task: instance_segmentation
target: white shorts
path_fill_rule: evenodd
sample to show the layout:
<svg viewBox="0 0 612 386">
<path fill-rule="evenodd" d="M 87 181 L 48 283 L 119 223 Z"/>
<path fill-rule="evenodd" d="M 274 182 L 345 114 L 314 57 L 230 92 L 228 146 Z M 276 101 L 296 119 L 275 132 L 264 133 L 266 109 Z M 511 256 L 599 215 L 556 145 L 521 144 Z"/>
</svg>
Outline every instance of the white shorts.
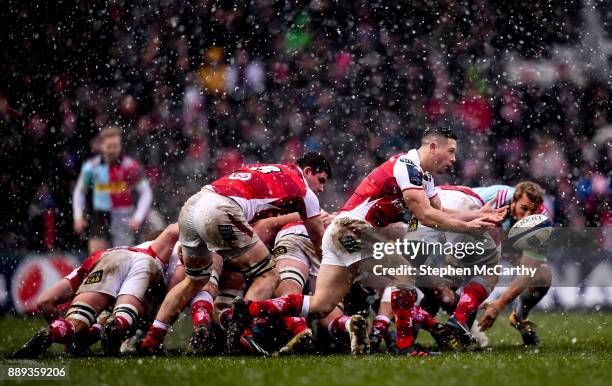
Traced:
<svg viewBox="0 0 612 386">
<path fill-rule="evenodd" d="M 76 294 L 87 292 L 97 292 L 106 294 L 115 298 L 121 295 L 131 295 L 143 302 L 151 298 L 152 293 L 160 292 L 158 286 L 163 286 L 163 268 L 160 262 L 147 254 L 123 249 L 111 250 L 103 255 L 97 263 L 92 267 L 91 271 L 77 290 Z"/>
<path fill-rule="evenodd" d="M 308 267 L 310 276 L 317 276 L 319 269 L 321 263 L 314 250 L 312 242 L 307 235 L 299 234 L 285 234 L 277 238 L 274 246 L 273 253 L 276 261 L 287 259 L 301 262 Z"/>
<path fill-rule="evenodd" d="M 349 212 L 343 212 L 337 215 L 325 231 L 322 241 L 322 259 L 321 264 L 323 264 L 347 267 L 369 257 L 362 254 L 362 242 L 361 237 L 362 231 L 369 229 L 373 230 L 375 228 L 363 219 L 357 217 Z"/>
<path fill-rule="evenodd" d="M 181 210 L 178 221 L 180 232 L 179 240 L 182 244 L 184 259 L 197 258 L 202 258 L 208 255 L 208 251 L 217 252 L 225 259 L 230 259 L 243 253 L 245 249 L 254 245 L 260 239 L 249 224 L 244 215 L 242 208 L 232 199 L 218 194 L 203 187 L 201 191 L 190 197 Z"/>
</svg>

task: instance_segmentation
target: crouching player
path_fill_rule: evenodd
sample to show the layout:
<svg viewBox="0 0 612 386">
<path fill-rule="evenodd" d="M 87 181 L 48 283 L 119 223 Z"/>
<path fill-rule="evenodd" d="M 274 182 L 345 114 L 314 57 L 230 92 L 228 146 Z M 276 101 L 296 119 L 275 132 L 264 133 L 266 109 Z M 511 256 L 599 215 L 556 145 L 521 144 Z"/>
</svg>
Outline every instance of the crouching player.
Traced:
<svg viewBox="0 0 612 386">
<path fill-rule="evenodd" d="M 53 343 L 66 344 L 73 344 L 83 347 L 87 347 L 102 337 L 102 343 L 105 353 L 117 354 L 122 342 L 134 333 L 135 324 L 140 315 L 144 314 L 147 302 L 152 302 L 164 292 L 163 269 L 168 261 L 178 237 L 178 227 L 173 223 L 146 249 L 131 247 L 121 247 L 97 251 L 88 257 L 84 263 L 67 276 L 75 295 L 64 318 L 58 317 L 51 322 L 49 327 L 40 330 L 14 354 L 14 358 L 33 358 L 42 355 Z M 115 303 L 113 311 L 103 327 L 95 325 L 98 313 Z"/>
<path fill-rule="evenodd" d="M 540 343 L 540 339 L 528 317 L 530 310 L 538 304 L 548 291 L 552 282 L 552 273 L 550 268 L 546 263 L 546 254 L 541 250 L 531 250 L 529 251 L 511 251 L 505 258 L 514 264 L 537 269 L 535 277 L 519 276 L 515 277 L 510 286 L 499 298 L 484 305 L 485 313 L 479 321 L 479 326 L 482 331 L 489 329 L 505 307 L 514 302 L 511 314 L 508 317 L 512 326 L 520 332 L 524 345 L 537 347 Z M 503 185 L 498 185 L 474 189 L 480 196 L 494 202 L 496 206 L 503 205 L 509 205 L 510 210 L 506 218 L 502 223 L 502 237 L 506 237 L 509 230 L 517 221 L 527 216 L 535 214 L 542 214 L 550 217 L 550 213 L 543 203 L 543 190 L 537 183 L 527 181 L 519 183 L 514 187 Z"/>
<path fill-rule="evenodd" d="M 503 218 L 497 213 L 485 213 L 478 211 L 470 213 L 445 210 L 436 197 L 432 172 L 442 172 L 449 168 L 455 160 L 456 136 L 448 129 L 429 129 L 424 134 L 420 148 L 412 150 L 405 154 L 397 154 L 370 173 L 360 184 L 349 200 L 327 229 L 323 238 L 323 257 L 317 279 L 316 290 L 312 297 L 295 294 L 264 301 L 238 300 L 233 304 L 236 329 L 244 329 L 253 317 L 276 315 L 308 316 L 319 319 L 328 315 L 347 294 L 361 268 L 361 261 L 368 260 L 368 256 L 362 256 L 362 236 L 369 231 L 380 229 L 391 223 L 403 221 L 408 224 L 420 222 L 446 230 L 481 233 Z M 412 324 L 410 310 L 416 298 L 416 290 L 408 285 L 397 290 L 400 299 L 396 304 L 402 308 L 396 311 L 401 314 L 400 323 L 404 327 Z M 365 330 L 365 338 L 351 351 L 355 354 L 368 353 L 369 341 Z M 412 334 L 401 337 L 401 349 L 409 350 L 413 343 Z"/>
<path fill-rule="evenodd" d="M 474 349 L 476 346 L 469 327 L 475 318 L 479 306 L 488 296 L 496 285 L 498 279 L 497 275 L 475 275 L 468 277 L 459 276 L 431 277 L 419 277 L 417 283 L 428 298 L 433 295 L 441 297 L 454 292 L 449 289 L 463 286 L 462 295 L 458 297 L 447 323 L 443 326 L 434 318 L 436 311 L 431 314 L 423 307 L 416 305 L 411 309 L 413 323 L 405 333 L 402 326 L 398 329 L 398 335 L 413 334 L 413 327 L 417 326 L 430 332 L 442 350 L 455 349 Z M 470 254 L 458 249 L 454 255 L 444 256 L 443 265 L 456 268 L 478 266 L 492 266 L 498 263 L 500 258 L 498 244 L 488 232 L 481 235 L 472 235 L 464 233 L 446 232 L 419 224 L 416 231 L 408 233 L 404 238 L 413 242 L 427 245 L 432 243 L 457 246 L 466 245 L 479 245 L 480 249 Z M 442 186 L 437 189 L 442 206 L 450 210 L 469 212 L 478 211 L 488 212 L 493 210 L 491 204 L 487 204 L 473 191 L 467 187 Z M 396 293 L 393 288 L 386 288 L 378 314 L 374 321 L 371 336 L 376 347 L 384 340 L 390 343 L 388 328 L 394 315 L 391 309 L 396 308 L 393 303 L 398 301 Z M 419 258 L 424 261 L 429 253 Z M 435 248 L 431 248 L 431 252 L 435 254 Z"/>
<path fill-rule="evenodd" d="M 266 246 L 255 233 L 251 224 L 258 219 L 280 214 L 298 212 L 319 254 L 323 229 L 319 216 L 320 212 L 319 202 L 315 192 L 320 193 L 331 174 L 331 168 L 328 161 L 318 153 L 307 153 L 293 165 L 271 164 L 257 164 L 244 167 L 204 187 L 187 201 L 181 210 L 179 217 L 180 239 L 182 246 L 185 274 L 185 278 L 169 292 L 161 306 L 154 324 L 159 329 L 167 329 L 175 314 L 185 307 L 189 301 L 209 280 L 213 265 L 213 255 L 220 255 L 225 262 L 240 270 L 247 278 L 250 284 L 245 297 L 262 300 L 271 296 L 278 280 L 272 255 Z M 244 328 L 238 330 L 229 326 L 227 350 L 231 353 L 237 351 Z"/>
</svg>

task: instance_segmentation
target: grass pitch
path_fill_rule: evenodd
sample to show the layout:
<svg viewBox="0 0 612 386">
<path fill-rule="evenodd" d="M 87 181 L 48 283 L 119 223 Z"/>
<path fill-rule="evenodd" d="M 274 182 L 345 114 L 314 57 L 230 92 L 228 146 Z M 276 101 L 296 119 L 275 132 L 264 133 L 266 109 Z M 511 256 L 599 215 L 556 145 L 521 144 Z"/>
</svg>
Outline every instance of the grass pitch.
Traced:
<svg viewBox="0 0 612 386">
<path fill-rule="evenodd" d="M 94 357 L 81 359 L 61 357 L 58 346 L 38 361 L 15 361 L 4 358 L 23 343 L 39 328 L 45 325 L 43 320 L 36 318 L 0 318 L 0 365 L 18 364 L 27 365 L 52 365 L 65 364 L 69 366 L 69 381 L 45 381 L 51 384 L 90 385 L 159 385 L 170 386 L 191 384 L 204 385 L 231 385 L 254 386 L 283 385 L 289 386 L 310 385 L 374 385 L 379 386 L 428 385 L 527 385 L 612 385 L 612 313 L 606 313 L 534 314 L 532 320 L 536 321 L 543 344 L 539 350 L 522 348 L 519 334 L 509 326 L 505 318 L 499 320 L 489 334 L 492 347 L 476 353 L 452 353 L 437 357 L 415 358 L 380 354 L 358 357 L 348 355 L 298 356 L 282 358 L 227 357 L 193 358 L 182 356 L 174 356 L 159 358 L 112 358 Z M 169 348 L 178 348 L 185 344 L 190 333 L 189 319 L 177 323 L 174 333 L 169 335 L 167 342 Z M 418 340 L 426 345 L 433 345 L 433 341 L 423 332 Z M 41 381 L 22 381 L 18 384 L 41 384 Z M 15 381 L 0 381 L 7 386 Z"/>
</svg>

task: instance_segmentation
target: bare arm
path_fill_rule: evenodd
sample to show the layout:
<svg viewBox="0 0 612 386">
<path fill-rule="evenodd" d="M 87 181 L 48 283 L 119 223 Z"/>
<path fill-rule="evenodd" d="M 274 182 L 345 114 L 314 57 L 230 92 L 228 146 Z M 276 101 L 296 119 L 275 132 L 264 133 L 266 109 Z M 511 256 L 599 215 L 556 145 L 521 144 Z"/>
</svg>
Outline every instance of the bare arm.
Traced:
<svg viewBox="0 0 612 386">
<path fill-rule="evenodd" d="M 164 264 L 168 264 L 171 255 L 175 245 L 178 240 L 179 236 L 179 228 L 177 223 L 174 223 L 167 226 L 161 234 L 155 239 L 151 245 L 151 247 L 158 257 Z"/>
<path fill-rule="evenodd" d="M 464 211 L 443 207 L 439 195 L 436 195 L 430 199 L 431 206 L 444 212 L 456 219 L 468 222 L 481 217 L 485 217 L 487 222 L 488 221 L 496 223 L 502 221 L 506 213 L 507 207 L 497 208 L 499 209 L 493 209 L 490 202 L 485 205 L 481 208 L 477 210 Z"/>
<path fill-rule="evenodd" d="M 282 227 L 287 224 L 291 222 L 300 221 L 301 219 L 298 213 L 294 212 L 289 214 L 263 219 L 256 222 L 253 226 L 254 229 L 257 234 L 264 243 L 264 244 L 269 245 L 273 244 L 275 236 Z"/>
<path fill-rule="evenodd" d="M 482 218 L 475 219 L 468 222 L 454 218 L 446 213 L 432 206 L 424 191 L 420 189 L 407 189 L 403 191 L 403 197 L 406 204 L 411 211 L 423 225 L 448 231 L 464 233 L 481 232 L 489 228 L 495 227 L 492 223 L 486 221 Z"/>
<path fill-rule="evenodd" d="M 494 301 L 485 305 L 485 312 L 483 316 L 478 322 L 480 328 L 483 332 L 491 327 L 499 315 L 507 305 L 512 303 L 527 287 L 531 286 L 544 285 L 550 283 L 538 283 L 541 279 L 529 277 L 525 275 L 521 275 L 515 277 L 508 288 L 504 291 L 500 297 Z M 527 256 L 523 255 L 520 260 L 519 264 L 523 265 L 530 268 L 537 268 L 540 272 L 546 265 L 545 261 L 531 258 Z M 535 274 L 538 275 L 539 271 Z"/>
</svg>

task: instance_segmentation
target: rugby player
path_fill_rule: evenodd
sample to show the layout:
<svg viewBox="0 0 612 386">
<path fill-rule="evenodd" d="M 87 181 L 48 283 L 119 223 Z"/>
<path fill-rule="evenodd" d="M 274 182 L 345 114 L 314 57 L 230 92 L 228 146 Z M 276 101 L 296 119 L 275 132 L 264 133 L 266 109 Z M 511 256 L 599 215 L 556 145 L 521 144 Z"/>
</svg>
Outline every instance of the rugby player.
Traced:
<svg viewBox="0 0 612 386">
<path fill-rule="evenodd" d="M 128 338 L 134 333 L 135 325 L 139 317 L 145 313 L 147 304 L 154 302 L 164 290 L 163 269 L 167 264 L 178 237 L 178 224 L 172 224 L 146 249 L 131 247 L 121 247 L 97 251 L 89 256 L 82 264 L 66 277 L 75 295 L 65 318 L 58 317 L 51 322 L 50 326 L 41 330 L 14 354 L 14 358 L 29 358 L 41 356 L 53 343 L 68 344 L 76 344 L 87 347 L 102 336 L 102 343 L 105 353 L 117 354 L 122 341 Z M 113 311 L 101 331 L 101 327 L 90 329 L 95 324 L 98 313 L 115 303 Z"/>
<path fill-rule="evenodd" d="M 259 300 L 269 298 L 276 287 L 278 280 L 272 254 L 254 231 L 250 223 L 262 218 L 295 212 L 299 213 L 312 241 L 316 252 L 320 254 L 323 227 L 320 217 L 320 207 L 316 193 L 323 192 L 325 184 L 332 174 L 329 162 L 321 154 L 312 152 L 298 159 L 295 165 L 269 164 L 257 164 L 246 166 L 204 187 L 184 204 L 179 217 L 179 224 L 185 274 L 185 278 L 169 292 L 161 306 L 154 324 L 159 330 L 167 330 L 175 314 L 185 307 L 189 301 L 209 280 L 213 266 L 213 254 L 219 254 L 224 261 L 241 270 L 250 284 L 245 298 Z M 231 328 L 228 332 L 229 352 L 237 352 L 240 338 L 244 329 L 237 331 Z M 147 342 L 144 349 L 154 349 Z"/>
<path fill-rule="evenodd" d="M 486 213 L 481 211 L 465 212 L 446 210 L 442 207 L 436 193 L 432 173 L 439 173 L 448 169 L 455 162 L 456 135 L 448 129 L 434 128 L 425 131 L 420 148 L 411 150 L 407 153 L 395 155 L 376 169 L 365 178 L 327 229 L 323 238 L 323 255 L 314 296 L 294 294 L 274 299 L 262 301 L 238 299 L 234 302 L 234 324 L 241 332 L 250 322 L 251 318 L 270 315 L 281 315 L 308 316 L 318 319 L 325 317 L 333 310 L 347 293 L 358 273 L 358 264 L 362 259 L 360 243 L 362 232 L 384 227 L 391 223 L 402 221 L 416 227 L 417 221 L 429 226 L 451 231 L 481 233 L 485 230 L 494 227 L 496 222 L 502 219 L 505 209 Z M 413 352 L 412 311 L 416 296 L 416 289 L 409 283 L 401 283 L 394 295 L 397 299 L 394 311 L 398 333 L 398 350 Z M 370 349 L 365 321 L 354 317 L 349 326 L 360 340 L 351 351 L 355 354 L 365 353 Z"/>
<path fill-rule="evenodd" d="M 99 135 L 101 155 L 88 160 L 83 164 L 73 193 L 73 226 L 76 233 L 82 233 L 89 226 L 88 249 L 90 254 L 98 250 L 115 246 L 134 245 L 134 232 L 139 231 L 150 207 L 153 198 L 151 189 L 142 167 L 136 160 L 122 154 L 121 133 L 119 128 L 111 126 L 103 129 Z M 93 192 L 93 212 L 88 223 L 85 219 L 84 213 L 86 193 L 90 187 Z M 134 211 L 132 191 L 137 190 L 139 197 Z"/>
<path fill-rule="evenodd" d="M 507 258 L 516 265 L 521 265 L 537 269 L 535 276 L 531 278 L 524 276 L 517 276 L 499 298 L 484 305 L 485 313 L 478 323 L 482 331 L 489 329 L 505 307 L 515 301 L 512 311 L 508 318 L 512 326 L 520 332 L 524 345 L 531 346 L 537 346 L 541 343 L 533 324 L 528 320 L 528 314 L 540 301 L 547 293 L 552 283 L 552 273 L 550 268 L 546 263 L 546 254 L 541 250 L 527 250 L 523 251 L 514 251 L 514 255 Z M 510 228 L 519 220 L 527 216 L 535 214 L 541 214 L 551 217 L 551 213 L 544 204 L 543 189 L 535 182 L 525 181 L 514 186 L 498 185 L 474 189 L 482 198 L 493 201 L 496 206 L 503 205 L 509 205 L 509 213 L 502 223 L 502 237 L 506 236 Z"/>
</svg>

